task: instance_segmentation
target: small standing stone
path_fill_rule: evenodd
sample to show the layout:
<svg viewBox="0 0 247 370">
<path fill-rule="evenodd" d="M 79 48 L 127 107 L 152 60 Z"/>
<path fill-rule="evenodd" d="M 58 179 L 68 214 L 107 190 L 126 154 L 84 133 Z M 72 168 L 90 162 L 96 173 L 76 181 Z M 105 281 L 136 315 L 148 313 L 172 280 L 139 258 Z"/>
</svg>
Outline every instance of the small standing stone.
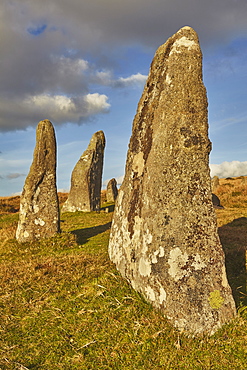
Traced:
<svg viewBox="0 0 247 370">
<path fill-rule="evenodd" d="M 219 182 L 219 178 L 218 176 L 214 176 L 211 181 L 212 191 L 213 192 L 217 191 L 217 187 L 218 188 L 220 184 Z"/>
<path fill-rule="evenodd" d="M 71 186 L 67 201 L 64 204 L 62 208 L 62 212 L 67 212 L 84 211 L 82 212 L 100 211 L 100 198 L 102 182 L 103 161 L 104 157 L 105 139 L 103 131 L 99 131 L 94 133 L 87 148 L 82 155 L 72 171 L 71 180 Z"/>
<path fill-rule="evenodd" d="M 208 136 L 207 103 L 206 91 L 202 79 L 202 56 L 196 31 L 189 27 L 183 27 L 164 44 L 158 48 L 152 63 L 147 81 L 134 120 L 127 158 L 125 176 L 117 198 L 109 242 L 109 252 L 110 258 L 124 277 L 131 283 L 133 288 L 141 293 L 173 323 L 178 329 L 193 334 L 212 334 L 236 314 L 235 305 L 226 275 L 224 255 L 217 232 L 216 216 L 213 208 L 208 158 L 211 146 Z"/>
<path fill-rule="evenodd" d="M 107 185 L 106 196 L 107 203 L 108 202 L 115 202 L 116 199 L 118 194 L 117 183 L 116 179 L 114 178 L 110 180 L 109 181 Z"/>
<path fill-rule="evenodd" d="M 33 156 L 33 161 L 28 175 L 26 179 L 20 201 L 20 207 L 19 220 L 16 235 L 17 240 L 20 242 L 32 241 L 36 239 L 52 236 L 60 231 L 59 205 L 58 200 L 56 182 L 56 141 L 54 129 L 52 124 L 49 120 L 45 120 L 38 123 L 36 134 L 36 145 Z"/>
<path fill-rule="evenodd" d="M 212 194 L 212 200 L 214 208 L 221 209 L 225 208 L 221 205 L 221 203 L 219 197 L 213 193 Z"/>
</svg>

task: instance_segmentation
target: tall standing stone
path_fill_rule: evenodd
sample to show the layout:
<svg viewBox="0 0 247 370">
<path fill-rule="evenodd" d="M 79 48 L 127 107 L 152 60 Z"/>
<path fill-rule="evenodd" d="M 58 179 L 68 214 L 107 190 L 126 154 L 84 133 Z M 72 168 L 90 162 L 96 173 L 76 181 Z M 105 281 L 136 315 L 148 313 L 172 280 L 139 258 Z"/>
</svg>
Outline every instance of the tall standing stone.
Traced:
<svg viewBox="0 0 247 370">
<path fill-rule="evenodd" d="M 21 242 L 32 241 L 36 239 L 52 236 L 60 231 L 60 226 L 59 207 L 56 183 L 56 141 L 54 129 L 52 124 L 49 120 L 45 120 L 38 123 L 36 134 L 36 145 L 34 151 L 32 164 L 28 175 L 26 179 L 21 197 L 19 219 L 16 235 L 17 240 Z"/>
<path fill-rule="evenodd" d="M 107 202 L 115 202 L 118 194 L 117 183 L 116 179 L 114 178 L 110 180 L 109 181 L 107 184 L 106 194 L 106 198 Z"/>
<path fill-rule="evenodd" d="M 156 307 L 162 311 L 175 327 L 193 334 L 213 333 L 235 315 L 235 305 L 226 275 L 224 255 L 217 232 L 216 218 L 213 207 L 208 159 L 211 146 L 208 136 L 207 105 L 206 91 L 202 79 L 202 56 L 196 32 L 189 27 L 183 27 L 164 44 L 158 48 L 152 63 L 147 81 L 134 120 L 127 158 L 124 180 L 119 192 L 114 213 L 109 245 L 110 258 L 124 277 Z"/>
<path fill-rule="evenodd" d="M 71 186 L 68 198 L 63 207 L 61 212 L 69 212 L 82 211 L 87 212 L 100 210 L 100 198 L 102 181 L 103 161 L 104 157 L 105 139 L 103 131 L 99 131 L 94 133 L 87 148 L 82 155 L 72 171 L 71 180 Z"/>
</svg>

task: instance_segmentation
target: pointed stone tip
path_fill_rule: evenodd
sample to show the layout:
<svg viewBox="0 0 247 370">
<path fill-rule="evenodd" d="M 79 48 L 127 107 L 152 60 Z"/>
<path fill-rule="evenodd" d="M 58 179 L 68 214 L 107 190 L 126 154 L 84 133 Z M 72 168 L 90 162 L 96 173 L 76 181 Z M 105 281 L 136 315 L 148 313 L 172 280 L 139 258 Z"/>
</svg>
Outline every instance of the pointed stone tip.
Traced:
<svg viewBox="0 0 247 370">
<path fill-rule="evenodd" d="M 40 125 L 49 125 L 53 126 L 50 120 L 46 119 L 45 119 L 41 121 L 37 124 Z"/>
<path fill-rule="evenodd" d="M 95 135 L 104 135 L 104 132 L 101 130 L 100 130 L 96 132 Z"/>
<path fill-rule="evenodd" d="M 184 35 L 184 33 L 191 36 L 188 37 L 191 37 L 198 38 L 197 32 L 191 27 L 189 26 L 185 26 L 181 28 L 177 31 L 176 35 L 180 34 L 180 33 Z"/>
<path fill-rule="evenodd" d="M 181 28 L 174 34 L 162 45 L 157 49 L 156 53 L 159 54 L 164 52 L 164 51 L 167 47 L 169 44 L 169 48 L 174 49 L 169 53 L 169 55 L 172 55 L 174 51 L 177 51 L 175 49 L 179 49 L 179 47 L 184 46 L 190 51 L 193 47 L 198 49 L 199 41 L 199 39 L 196 31 L 191 27 L 187 25 Z M 173 44 L 172 48 L 171 47 Z"/>
<path fill-rule="evenodd" d="M 106 141 L 105 136 L 105 135 L 103 131 L 101 130 L 96 132 L 94 132 L 96 133 L 92 136 L 98 139 L 96 140 L 100 140 L 105 143 L 105 139 Z"/>
<path fill-rule="evenodd" d="M 190 30 L 194 31 L 194 29 L 192 27 L 188 26 L 184 26 L 179 30 Z"/>
</svg>

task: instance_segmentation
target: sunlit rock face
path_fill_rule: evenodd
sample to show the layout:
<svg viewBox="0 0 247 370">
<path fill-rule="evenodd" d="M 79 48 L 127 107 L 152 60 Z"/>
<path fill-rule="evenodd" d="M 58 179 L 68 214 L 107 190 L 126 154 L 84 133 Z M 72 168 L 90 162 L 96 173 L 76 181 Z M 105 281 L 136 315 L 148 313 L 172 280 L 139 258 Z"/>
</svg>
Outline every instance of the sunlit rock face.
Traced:
<svg viewBox="0 0 247 370">
<path fill-rule="evenodd" d="M 112 178 L 107 184 L 106 194 L 106 198 L 107 202 L 115 202 L 116 199 L 118 194 L 117 182 L 115 178 Z"/>
<path fill-rule="evenodd" d="M 224 255 L 217 232 L 216 218 L 213 207 L 209 166 L 209 155 L 212 146 L 208 138 L 207 100 L 205 88 L 202 79 L 202 56 L 196 31 L 189 27 L 184 27 L 159 47 L 152 62 L 147 82 L 140 100 L 134 122 L 127 157 L 124 181 L 119 191 L 112 224 L 109 246 L 110 259 L 115 263 L 117 268 L 136 290 L 142 293 L 156 308 L 160 309 L 175 327 L 192 335 L 212 334 L 235 315 L 235 305 L 226 275 Z"/>
<path fill-rule="evenodd" d="M 61 212 L 71 212 L 80 211 L 87 212 L 100 210 L 100 199 L 102 180 L 103 163 L 105 144 L 105 137 L 103 131 L 99 131 L 94 133 L 87 148 L 74 167 L 71 177 L 71 186 L 68 198 L 63 207 Z"/>
<path fill-rule="evenodd" d="M 60 231 L 59 207 L 57 194 L 56 179 L 56 141 L 54 129 L 52 124 L 49 120 L 45 120 L 38 123 L 36 134 L 36 145 L 34 151 L 32 164 L 28 175 L 26 179 L 21 197 L 19 219 L 16 235 L 17 240 L 21 242 L 31 241 L 42 238 L 52 236 Z"/>
</svg>

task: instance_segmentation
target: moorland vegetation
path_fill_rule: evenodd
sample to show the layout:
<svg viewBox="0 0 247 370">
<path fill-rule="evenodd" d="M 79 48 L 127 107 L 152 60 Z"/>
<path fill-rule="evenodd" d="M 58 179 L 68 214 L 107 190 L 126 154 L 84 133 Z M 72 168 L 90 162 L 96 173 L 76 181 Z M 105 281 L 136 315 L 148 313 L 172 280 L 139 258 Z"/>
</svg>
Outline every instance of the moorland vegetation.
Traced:
<svg viewBox="0 0 247 370">
<path fill-rule="evenodd" d="M 219 233 L 226 258 L 227 275 L 232 288 L 238 311 L 237 317 L 213 335 L 196 338 L 189 337 L 173 328 L 161 314 L 148 303 L 123 280 L 109 259 L 107 249 L 112 216 L 112 212 L 105 212 L 106 207 L 111 211 L 114 205 L 105 203 L 103 193 L 101 213 L 85 212 L 65 213 L 61 216 L 61 233 L 52 238 L 30 243 L 18 243 L 14 237 L 18 221 L 19 197 L 0 198 L 0 369 L 13 370 L 43 369 L 56 370 L 93 369 L 126 370 L 160 369 L 227 370 L 231 369 L 246 370 L 247 349 L 246 345 L 247 333 L 246 253 L 247 243 L 247 178 L 238 178 L 220 179 L 220 185 L 216 192 L 225 208 L 216 210 Z M 66 201 L 67 194 L 59 194 L 60 206 Z"/>
</svg>

